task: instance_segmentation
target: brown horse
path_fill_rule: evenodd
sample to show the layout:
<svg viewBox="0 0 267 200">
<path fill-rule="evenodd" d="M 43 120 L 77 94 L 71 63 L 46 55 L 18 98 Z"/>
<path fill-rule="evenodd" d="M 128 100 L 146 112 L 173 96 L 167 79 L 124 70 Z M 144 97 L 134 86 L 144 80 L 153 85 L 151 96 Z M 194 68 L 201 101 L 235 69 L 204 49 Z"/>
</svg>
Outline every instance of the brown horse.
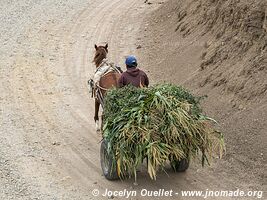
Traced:
<svg viewBox="0 0 267 200">
<path fill-rule="evenodd" d="M 108 89 L 112 88 L 113 87 L 118 87 L 118 81 L 120 77 L 120 73 L 116 70 L 112 70 L 111 72 L 106 73 L 102 76 L 101 77 L 99 83 L 96 84 L 95 99 L 95 112 L 94 119 L 96 123 L 96 127 L 98 132 L 99 130 L 99 116 L 98 116 L 100 104 L 104 110 L 103 99 Z M 104 45 L 106 46 L 99 46 L 95 45 L 95 51 L 96 49 L 95 56 L 93 61 L 95 64 L 97 69 L 103 66 L 103 65 L 107 65 L 106 60 L 108 52 L 108 44 Z"/>
</svg>

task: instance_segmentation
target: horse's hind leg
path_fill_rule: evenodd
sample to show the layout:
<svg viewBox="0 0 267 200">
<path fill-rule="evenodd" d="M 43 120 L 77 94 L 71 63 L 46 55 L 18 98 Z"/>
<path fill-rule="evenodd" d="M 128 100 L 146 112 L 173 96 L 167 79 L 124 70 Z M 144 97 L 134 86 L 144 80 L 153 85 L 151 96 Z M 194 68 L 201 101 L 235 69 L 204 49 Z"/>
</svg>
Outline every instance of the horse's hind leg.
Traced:
<svg viewBox="0 0 267 200">
<path fill-rule="evenodd" d="M 95 100 L 95 114 L 94 118 L 96 125 L 96 130 L 99 131 L 100 131 L 99 120 L 99 116 L 98 116 L 100 104 L 98 100 Z"/>
</svg>

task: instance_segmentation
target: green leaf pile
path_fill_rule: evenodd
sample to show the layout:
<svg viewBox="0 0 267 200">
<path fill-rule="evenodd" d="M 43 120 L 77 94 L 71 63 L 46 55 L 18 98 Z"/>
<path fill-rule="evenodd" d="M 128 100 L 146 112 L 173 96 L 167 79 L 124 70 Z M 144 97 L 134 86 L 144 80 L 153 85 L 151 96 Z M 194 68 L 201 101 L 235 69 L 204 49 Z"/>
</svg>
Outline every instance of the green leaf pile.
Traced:
<svg viewBox="0 0 267 200">
<path fill-rule="evenodd" d="M 113 157 L 114 161 L 113 166 L 116 166 L 120 177 L 122 178 L 134 175 L 136 179 L 137 168 L 142 164 L 144 158 L 147 158 L 148 172 L 152 179 L 156 179 L 156 174 L 159 169 L 163 169 L 167 162 L 169 161 L 193 158 L 201 154 L 202 158 L 202 164 L 210 158 L 215 150 L 219 150 L 220 156 L 224 148 L 223 135 L 214 129 L 208 121 L 215 121 L 203 115 L 199 104 L 200 98 L 194 96 L 185 89 L 179 86 L 168 84 L 160 84 L 155 86 L 147 88 L 136 88 L 132 86 L 122 87 L 124 88 L 110 90 L 105 97 L 103 136 L 108 143 L 108 151 Z"/>
</svg>

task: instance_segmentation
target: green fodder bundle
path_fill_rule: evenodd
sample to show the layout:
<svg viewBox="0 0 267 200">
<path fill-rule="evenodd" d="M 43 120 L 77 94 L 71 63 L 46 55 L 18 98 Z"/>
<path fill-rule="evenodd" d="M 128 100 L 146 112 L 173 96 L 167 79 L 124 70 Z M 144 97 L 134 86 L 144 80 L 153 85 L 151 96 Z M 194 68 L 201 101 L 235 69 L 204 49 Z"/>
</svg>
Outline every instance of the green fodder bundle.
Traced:
<svg viewBox="0 0 267 200">
<path fill-rule="evenodd" d="M 136 177 L 136 170 L 142 163 L 144 158 L 147 158 L 148 172 L 152 179 L 156 179 L 156 172 L 164 167 L 166 162 L 175 160 L 188 159 L 188 160 L 201 154 L 202 158 L 202 164 L 210 158 L 213 152 L 219 150 L 220 156 L 224 148 L 223 138 L 222 134 L 214 129 L 208 122 L 213 120 L 203 115 L 199 105 L 200 97 L 195 97 L 182 87 L 169 84 L 161 84 L 148 88 L 137 88 L 129 86 L 123 88 L 110 90 L 105 98 L 103 137 L 108 143 L 108 152 L 113 156 L 114 160 L 113 166 L 116 166 L 120 177 L 122 178 L 133 175 Z"/>
</svg>

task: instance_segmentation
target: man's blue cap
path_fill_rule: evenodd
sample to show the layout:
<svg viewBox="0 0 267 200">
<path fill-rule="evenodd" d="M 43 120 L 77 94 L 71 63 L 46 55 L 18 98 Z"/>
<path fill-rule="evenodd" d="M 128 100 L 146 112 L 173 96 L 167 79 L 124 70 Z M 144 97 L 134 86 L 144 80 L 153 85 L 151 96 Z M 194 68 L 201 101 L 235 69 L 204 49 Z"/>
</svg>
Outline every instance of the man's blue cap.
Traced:
<svg viewBox="0 0 267 200">
<path fill-rule="evenodd" d="M 130 55 L 130 56 L 127 57 L 125 63 L 127 66 L 132 67 L 136 67 L 137 65 L 137 60 L 135 56 Z"/>
</svg>

